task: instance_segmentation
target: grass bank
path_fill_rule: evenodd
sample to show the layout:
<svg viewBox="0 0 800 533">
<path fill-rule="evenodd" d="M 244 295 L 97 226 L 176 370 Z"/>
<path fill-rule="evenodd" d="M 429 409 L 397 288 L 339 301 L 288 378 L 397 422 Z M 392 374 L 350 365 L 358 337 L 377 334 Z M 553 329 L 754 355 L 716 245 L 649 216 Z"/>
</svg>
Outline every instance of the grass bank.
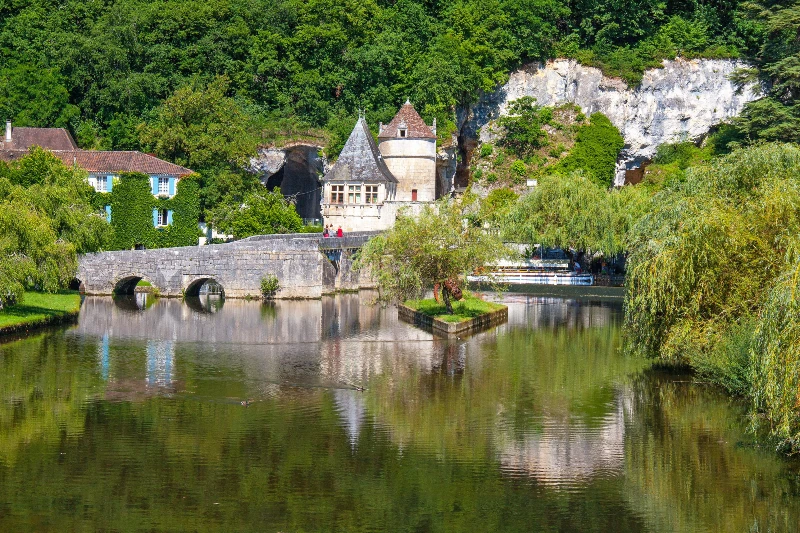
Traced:
<svg viewBox="0 0 800 533">
<path fill-rule="evenodd" d="M 80 294 L 75 291 L 62 291 L 57 293 L 26 292 L 23 299 L 22 303 L 0 310 L 0 335 L 27 330 L 33 328 L 64 321 L 76 315 L 80 308 Z"/>
<path fill-rule="evenodd" d="M 482 300 L 467 292 L 464 292 L 464 298 L 460 301 L 453 301 L 453 308 L 454 314 L 448 315 L 444 303 L 438 303 L 434 299 L 410 300 L 404 303 L 407 307 L 431 317 L 447 322 L 456 323 L 461 322 L 487 314 L 505 308 L 502 304 L 493 303 Z"/>
</svg>

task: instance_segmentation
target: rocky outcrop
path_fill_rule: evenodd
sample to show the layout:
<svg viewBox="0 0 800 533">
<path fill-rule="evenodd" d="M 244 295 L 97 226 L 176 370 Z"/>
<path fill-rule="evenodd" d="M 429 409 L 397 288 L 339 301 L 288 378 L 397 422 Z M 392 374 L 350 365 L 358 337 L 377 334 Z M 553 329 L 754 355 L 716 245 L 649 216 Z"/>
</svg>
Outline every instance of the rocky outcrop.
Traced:
<svg viewBox="0 0 800 533">
<path fill-rule="evenodd" d="M 286 161 L 286 151 L 279 148 L 263 147 L 258 149 L 256 156 L 250 159 L 249 165 L 247 166 L 247 170 L 252 173 L 258 175 L 262 183 L 266 185 L 267 180 L 273 175 L 277 173 L 284 165 Z"/>
<path fill-rule="evenodd" d="M 740 114 L 745 104 L 761 96 L 760 86 L 754 84 L 738 90 L 729 79 L 731 72 L 747 64 L 730 60 L 665 60 L 663 68 L 647 70 L 639 87 L 630 88 L 621 80 L 607 77 L 597 68 L 583 66 L 574 60 L 559 59 L 544 64 L 532 64 L 512 73 L 508 82 L 496 91 L 483 96 L 478 103 L 459 113 L 460 144 L 491 141 L 495 137 L 489 123 L 506 112 L 509 102 L 524 96 L 533 96 L 540 105 L 551 106 L 567 103 L 578 104 L 587 115 L 596 112 L 604 113 L 622 133 L 625 145 L 620 155 L 616 184 L 621 184 L 625 169 L 636 168 L 644 161 L 650 159 L 661 144 L 701 138 L 714 126 Z"/>
<path fill-rule="evenodd" d="M 444 147 L 440 147 L 437 151 L 436 160 L 436 199 L 449 194 L 453 191 L 454 185 L 454 181 L 457 168 L 458 153 L 458 149 L 455 143 L 451 143 Z"/>
</svg>

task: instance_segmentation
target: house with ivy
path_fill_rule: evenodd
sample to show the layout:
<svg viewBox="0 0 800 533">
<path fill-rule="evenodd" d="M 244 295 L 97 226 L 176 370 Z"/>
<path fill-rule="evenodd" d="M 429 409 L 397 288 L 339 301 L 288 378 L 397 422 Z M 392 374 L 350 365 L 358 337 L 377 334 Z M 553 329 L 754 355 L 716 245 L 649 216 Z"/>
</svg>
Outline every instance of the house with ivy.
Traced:
<svg viewBox="0 0 800 533">
<path fill-rule="evenodd" d="M 66 165 L 79 167 L 88 173 L 88 183 L 96 190 L 98 206 L 103 208 L 117 235 L 117 248 L 128 248 L 197 245 L 199 203 L 197 183 L 181 188 L 179 182 L 194 173 L 189 169 L 160 159 L 152 155 L 136 151 L 96 151 L 79 149 L 68 131 L 62 128 L 47 128 L 15 127 L 7 120 L 4 139 L 0 151 L 0 160 L 13 161 L 26 155 L 33 147 L 38 146 L 49 151 Z M 115 187 L 120 187 L 116 194 Z"/>
</svg>

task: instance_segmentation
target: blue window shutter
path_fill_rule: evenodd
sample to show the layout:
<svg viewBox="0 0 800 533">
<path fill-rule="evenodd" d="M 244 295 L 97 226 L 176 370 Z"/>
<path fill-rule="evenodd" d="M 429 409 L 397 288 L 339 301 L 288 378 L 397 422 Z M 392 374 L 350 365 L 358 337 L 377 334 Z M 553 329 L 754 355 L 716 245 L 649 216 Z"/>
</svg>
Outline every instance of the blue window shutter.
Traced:
<svg viewBox="0 0 800 533">
<path fill-rule="evenodd" d="M 171 196 L 175 195 L 176 185 L 176 178 L 170 176 L 169 181 L 169 192 L 170 196 Z"/>
<path fill-rule="evenodd" d="M 106 175 L 107 185 L 107 192 L 112 192 L 113 182 L 113 176 L 109 175 L 107 177 Z"/>
<path fill-rule="evenodd" d="M 158 227 L 158 209 L 153 209 L 153 223 L 154 227 Z"/>
<path fill-rule="evenodd" d="M 110 205 L 106 205 L 105 207 L 106 217 L 108 222 L 111 222 L 111 207 Z"/>
<path fill-rule="evenodd" d="M 167 224 L 170 225 L 172 224 L 173 218 L 173 212 L 172 210 L 168 210 L 167 213 Z"/>
<path fill-rule="evenodd" d="M 156 176 L 151 176 L 152 192 L 154 196 L 158 196 L 158 177 Z"/>
</svg>

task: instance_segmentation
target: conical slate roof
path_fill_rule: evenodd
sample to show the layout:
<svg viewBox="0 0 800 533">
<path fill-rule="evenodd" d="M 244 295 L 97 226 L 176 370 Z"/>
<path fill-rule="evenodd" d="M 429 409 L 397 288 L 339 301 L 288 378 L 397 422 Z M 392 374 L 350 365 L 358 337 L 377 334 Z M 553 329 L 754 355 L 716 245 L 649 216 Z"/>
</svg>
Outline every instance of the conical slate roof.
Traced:
<svg viewBox="0 0 800 533">
<path fill-rule="evenodd" d="M 359 118 L 335 164 L 324 177 L 325 181 L 385 182 L 397 183 L 397 179 L 390 172 L 382 158 L 375 142 L 364 118 Z"/>
<path fill-rule="evenodd" d="M 414 108 L 410 101 L 406 101 L 389 124 L 383 126 L 379 134 L 379 139 L 398 138 L 399 136 L 398 132 L 401 127 L 406 129 L 406 133 L 405 138 L 424 138 L 435 139 L 436 136 L 431 128 L 426 125 L 424 121 Z"/>
</svg>

